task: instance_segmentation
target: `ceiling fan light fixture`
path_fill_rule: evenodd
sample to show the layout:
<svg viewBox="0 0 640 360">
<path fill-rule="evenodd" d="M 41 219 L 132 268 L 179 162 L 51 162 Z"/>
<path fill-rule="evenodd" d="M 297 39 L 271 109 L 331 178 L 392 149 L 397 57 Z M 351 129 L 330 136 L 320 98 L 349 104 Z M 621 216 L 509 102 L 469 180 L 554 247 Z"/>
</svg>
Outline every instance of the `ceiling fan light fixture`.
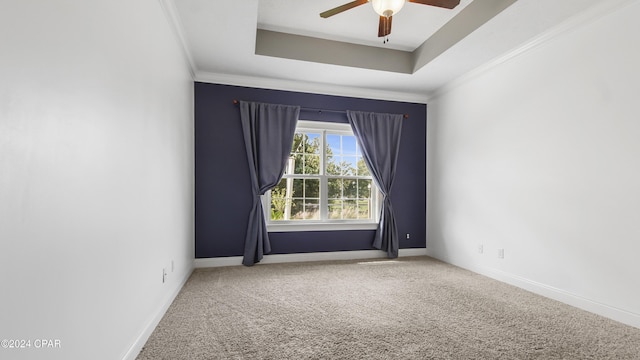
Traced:
<svg viewBox="0 0 640 360">
<path fill-rule="evenodd" d="M 370 0 L 372 4 L 374 11 L 381 16 L 388 17 L 392 16 L 396 14 L 400 11 L 404 4 L 406 0 Z"/>
</svg>

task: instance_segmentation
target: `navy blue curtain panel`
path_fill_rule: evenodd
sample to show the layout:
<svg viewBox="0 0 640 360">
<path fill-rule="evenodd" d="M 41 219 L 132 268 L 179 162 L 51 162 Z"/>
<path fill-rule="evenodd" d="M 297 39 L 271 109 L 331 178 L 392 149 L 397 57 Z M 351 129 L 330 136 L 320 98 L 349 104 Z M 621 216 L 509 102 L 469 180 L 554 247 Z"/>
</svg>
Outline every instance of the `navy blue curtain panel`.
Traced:
<svg viewBox="0 0 640 360">
<path fill-rule="evenodd" d="M 300 109 L 299 106 L 280 105 L 240 101 L 240 111 L 243 133 L 250 173 L 253 196 L 253 205 L 249 215 L 244 250 L 243 265 L 250 266 L 258 262 L 263 258 L 263 254 L 268 254 L 271 250 L 260 196 L 277 185 L 284 173 L 287 160 L 290 154 Z"/>
<path fill-rule="evenodd" d="M 396 258 L 398 254 L 399 242 L 398 233 L 390 194 L 395 176 L 400 143 L 403 114 L 386 114 L 367 112 L 347 111 L 347 117 L 355 135 L 363 151 L 363 156 L 377 185 L 383 196 L 383 202 L 381 208 L 380 220 L 377 228 L 372 246 L 386 252 L 389 258 Z"/>
</svg>

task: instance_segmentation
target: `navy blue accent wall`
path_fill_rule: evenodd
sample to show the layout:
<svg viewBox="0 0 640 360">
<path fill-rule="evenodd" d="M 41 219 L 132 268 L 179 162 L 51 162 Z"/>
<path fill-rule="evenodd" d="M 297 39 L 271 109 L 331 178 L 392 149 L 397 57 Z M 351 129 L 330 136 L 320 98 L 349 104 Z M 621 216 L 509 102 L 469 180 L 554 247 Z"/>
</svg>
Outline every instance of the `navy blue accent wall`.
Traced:
<svg viewBox="0 0 640 360">
<path fill-rule="evenodd" d="M 195 248 L 196 258 L 242 256 L 248 215 L 251 207 L 251 188 L 238 107 L 232 103 L 234 99 L 270 103 L 296 105 L 314 109 L 352 110 L 408 114 L 409 118 L 404 120 L 396 177 L 391 194 L 400 238 L 400 248 L 420 248 L 425 246 L 426 224 L 426 105 L 422 104 L 344 97 L 203 83 L 195 82 L 195 89 Z M 273 254 L 361 250 L 370 250 L 374 230 L 364 231 L 327 231 L 270 233 Z M 347 122 L 346 114 L 333 112 L 301 111 L 300 119 L 339 122 Z M 412 234 L 410 239 L 405 238 L 406 233 Z"/>
</svg>

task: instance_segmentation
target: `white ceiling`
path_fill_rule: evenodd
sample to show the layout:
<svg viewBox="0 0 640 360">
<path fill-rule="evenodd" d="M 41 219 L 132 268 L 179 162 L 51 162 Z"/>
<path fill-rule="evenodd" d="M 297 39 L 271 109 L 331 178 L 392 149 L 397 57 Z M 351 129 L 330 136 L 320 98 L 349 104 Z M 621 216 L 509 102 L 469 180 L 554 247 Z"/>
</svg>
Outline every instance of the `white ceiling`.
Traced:
<svg viewBox="0 0 640 360">
<path fill-rule="evenodd" d="M 320 18 L 319 13 L 351 1 L 347 0 L 240 0 L 232 1 L 210 0 L 162 0 L 165 7 L 180 37 L 197 80 L 252 86 L 263 84 L 288 84 L 291 89 L 331 89 L 335 93 L 369 93 L 373 97 L 383 96 L 389 99 L 420 101 L 450 82 L 489 62 L 526 45 L 564 24 L 585 14 L 597 14 L 607 1 L 595 0 L 519 0 L 447 50 L 435 59 L 411 74 L 407 74 L 259 55 L 255 54 L 257 29 L 269 30 L 395 50 L 413 51 L 441 27 L 473 1 L 480 2 L 493 0 L 463 0 L 453 11 L 408 2 L 394 18 L 389 44 L 384 44 L 377 36 L 378 17 L 368 3 L 326 19 Z"/>
<path fill-rule="evenodd" d="M 377 37 L 379 17 L 370 4 L 365 4 L 326 19 L 320 18 L 319 13 L 352 1 L 346 0 L 311 1 L 307 0 L 260 0 L 258 11 L 258 27 L 262 29 L 296 34 L 367 45 L 408 51 L 412 51 L 420 45 L 430 36 L 473 0 L 461 0 L 459 5 L 452 10 L 412 3 L 406 4 L 400 12 L 393 16 L 392 33 L 387 44 Z"/>
</svg>

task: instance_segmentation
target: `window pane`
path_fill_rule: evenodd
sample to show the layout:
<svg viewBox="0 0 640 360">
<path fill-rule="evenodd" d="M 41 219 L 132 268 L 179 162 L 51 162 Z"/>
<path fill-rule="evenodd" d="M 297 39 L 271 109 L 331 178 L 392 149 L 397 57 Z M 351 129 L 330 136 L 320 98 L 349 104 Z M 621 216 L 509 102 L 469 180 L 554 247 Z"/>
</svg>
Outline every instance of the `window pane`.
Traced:
<svg viewBox="0 0 640 360">
<path fill-rule="evenodd" d="M 294 135 L 294 139 L 292 145 L 291 154 L 303 154 L 305 150 L 304 151 L 306 141 L 308 140 L 308 136 L 305 135 L 307 134 L 301 133 L 295 133 Z"/>
<path fill-rule="evenodd" d="M 341 219 L 342 213 L 342 200 L 331 199 L 333 200 L 329 200 L 328 207 L 328 218 L 331 219 Z"/>
<path fill-rule="evenodd" d="M 348 175 L 352 176 L 356 175 L 356 160 L 355 156 L 334 156 L 328 161 L 327 170 L 327 175 Z"/>
<path fill-rule="evenodd" d="M 304 185 L 305 179 L 299 179 L 289 178 L 289 181 L 291 181 L 291 184 L 289 185 L 290 189 L 287 193 L 287 197 L 296 198 L 303 198 L 304 196 Z"/>
<path fill-rule="evenodd" d="M 315 199 L 300 199 L 294 198 L 293 200 L 291 220 L 316 220 L 320 219 L 319 204 L 319 200 Z"/>
<path fill-rule="evenodd" d="M 286 174 L 320 174 L 320 155 L 314 155 L 292 154 L 292 158 L 288 162 Z M 292 168 L 295 169 L 293 173 L 288 170 Z"/>
<path fill-rule="evenodd" d="M 271 220 L 284 220 L 285 209 L 287 204 L 286 196 L 286 180 L 283 178 L 275 188 L 271 190 L 271 207 L 270 205 L 271 212 L 270 214 Z"/>
<path fill-rule="evenodd" d="M 367 180 L 359 179 L 358 181 L 357 179 L 358 194 L 357 198 L 367 198 L 367 199 L 371 197 L 371 194 L 372 180 Z"/>
<path fill-rule="evenodd" d="M 303 159 L 304 163 L 304 170 L 303 174 L 319 174 L 320 172 L 320 155 L 305 155 Z"/>
<path fill-rule="evenodd" d="M 342 198 L 342 185 L 343 187 L 342 179 L 336 178 L 330 178 L 327 180 L 328 188 L 328 198 L 331 199 L 338 199 Z"/>
<path fill-rule="evenodd" d="M 325 162 L 326 170 L 326 174 L 329 175 L 340 175 L 341 173 L 340 167 L 339 164 L 341 160 L 341 157 L 332 155 L 330 157 L 328 154 Z"/>
<path fill-rule="evenodd" d="M 315 199 L 319 199 L 320 195 L 320 180 L 318 179 L 305 179 L 303 180 L 304 186 L 304 198 L 308 199 L 312 198 Z"/>
<path fill-rule="evenodd" d="M 275 188 L 271 190 L 271 210 L 270 219 L 274 221 L 285 220 L 319 219 L 320 183 L 320 179 L 305 179 L 284 177 Z"/>
<path fill-rule="evenodd" d="M 304 153 L 309 154 L 321 154 L 320 143 L 320 134 L 318 133 L 308 133 L 304 135 L 308 136 L 307 137 L 306 141 L 304 143 Z"/>
<path fill-rule="evenodd" d="M 356 219 L 358 218 L 358 214 L 357 201 L 355 200 L 345 200 L 344 202 L 342 214 L 342 218 L 345 219 Z"/>
<path fill-rule="evenodd" d="M 304 162 L 304 155 L 303 155 L 299 153 L 292 153 L 288 164 L 295 170 L 292 173 L 288 172 L 288 174 L 303 174 L 304 172 L 305 167 Z"/>
<path fill-rule="evenodd" d="M 371 176 L 371 175 L 367 166 L 363 158 L 362 157 L 358 157 L 357 163 L 356 168 L 357 166 L 357 175 L 360 176 Z"/>
<path fill-rule="evenodd" d="M 356 153 L 356 141 L 355 136 L 343 135 L 342 138 L 342 150 L 343 154 L 351 155 L 355 155 Z"/>
<path fill-rule="evenodd" d="M 287 174 L 320 174 L 320 161 L 321 151 L 320 144 L 321 134 L 317 133 L 295 133 L 291 154 L 292 160 L 289 161 L 288 165 Z"/>
<path fill-rule="evenodd" d="M 371 219 L 372 217 L 372 203 L 370 199 L 365 199 L 361 200 L 358 200 L 358 218 L 361 219 Z"/>
<path fill-rule="evenodd" d="M 343 198 L 357 198 L 357 180 L 349 179 L 345 179 L 343 182 Z"/>
<path fill-rule="evenodd" d="M 299 220 L 304 219 L 304 199 L 296 198 L 292 199 L 291 214 L 290 219 L 293 220 Z"/>
<path fill-rule="evenodd" d="M 327 152 L 333 154 L 340 154 L 341 152 L 340 147 L 341 149 L 340 142 L 340 137 L 339 135 L 331 134 L 327 134 L 326 136 L 327 142 L 326 149 L 327 147 Z"/>
<path fill-rule="evenodd" d="M 304 219 L 311 220 L 319 220 L 320 218 L 319 204 L 319 200 L 306 200 L 305 203 Z"/>
<path fill-rule="evenodd" d="M 353 219 L 364 218 L 359 216 L 359 212 L 358 205 L 357 201 L 353 200 L 331 200 L 329 203 L 328 215 L 329 219 Z"/>
<path fill-rule="evenodd" d="M 342 175 L 356 176 L 356 166 L 357 161 L 356 160 L 356 156 L 343 156 L 342 167 Z"/>
<path fill-rule="evenodd" d="M 328 219 L 372 219 L 374 215 L 372 207 L 373 205 L 371 195 L 372 180 L 366 179 L 350 179 L 330 178 L 328 181 Z"/>
</svg>

